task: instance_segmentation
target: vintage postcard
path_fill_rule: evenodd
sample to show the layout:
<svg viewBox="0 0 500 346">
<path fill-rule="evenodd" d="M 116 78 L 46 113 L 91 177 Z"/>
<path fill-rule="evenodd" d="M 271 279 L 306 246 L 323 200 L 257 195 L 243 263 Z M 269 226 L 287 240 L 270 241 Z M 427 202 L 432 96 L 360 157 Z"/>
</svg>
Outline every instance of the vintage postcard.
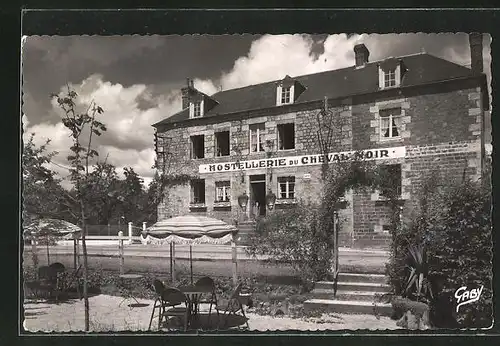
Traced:
<svg viewBox="0 0 500 346">
<path fill-rule="evenodd" d="M 490 328 L 493 323 L 491 184 L 491 35 L 476 33 L 409 34 L 336 34 L 323 35 L 27 36 L 22 40 L 23 202 L 23 325 L 26 332 L 91 332 L 184 333 L 261 331 L 422 330 Z"/>
</svg>

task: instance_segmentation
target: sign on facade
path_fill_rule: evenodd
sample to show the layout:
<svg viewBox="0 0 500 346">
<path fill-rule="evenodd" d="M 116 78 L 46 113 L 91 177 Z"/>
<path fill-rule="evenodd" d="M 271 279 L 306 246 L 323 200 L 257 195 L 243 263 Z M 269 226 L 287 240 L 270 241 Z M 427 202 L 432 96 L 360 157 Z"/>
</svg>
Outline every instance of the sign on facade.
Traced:
<svg viewBox="0 0 500 346">
<path fill-rule="evenodd" d="M 199 173 L 207 173 L 228 172 L 242 170 L 247 170 L 267 168 L 286 167 L 308 166 L 313 165 L 321 165 L 324 161 L 324 156 L 320 154 L 313 155 L 293 156 L 253 160 L 234 162 L 230 162 L 207 164 L 199 165 Z M 329 163 L 345 161 L 349 161 L 358 155 L 360 159 L 369 160 L 376 160 L 402 158 L 406 156 L 406 148 L 404 147 L 397 147 L 370 149 L 357 152 L 351 151 L 332 153 L 328 154 L 327 159 Z"/>
</svg>

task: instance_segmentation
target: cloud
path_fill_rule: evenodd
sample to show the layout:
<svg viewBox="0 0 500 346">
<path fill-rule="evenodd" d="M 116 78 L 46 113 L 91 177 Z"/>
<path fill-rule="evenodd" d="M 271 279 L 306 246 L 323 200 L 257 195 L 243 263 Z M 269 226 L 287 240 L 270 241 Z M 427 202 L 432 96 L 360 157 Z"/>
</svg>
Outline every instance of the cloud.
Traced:
<svg viewBox="0 0 500 346">
<path fill-rule="evenodd" d="M 312 37 L 308 35 L 297 35 L 266 35 L 253 42 L 247 55 L 241 57 L 236 60 L 230 72 L 222 74 L 219 80 L 215 82 L 209 81 L 195 81 L 196 86 L 206 87 L 212 85 L 212 89 L 216 89 L 216 84 L 225 90 L 280 79 L 287 75 L 294 76 L 308 74 L 346 67 L 352 65 L 354 57 L 352 49 L 362 36 L 357 35 L 349 37 L 344 34 L 328 36 L 323 43 L 324 52 L 318 55 L 312 51 L 315 43 Z"/>
<path fill-rule="evenodd" d="M 125 87 L 120 84 L 102 80 L 102 75 L 91 75 L 80 83 L 69 86 L 78 93 L 76 108 L 80 112 L 84 112 L 90 103 L 94 102 L 104 109 L 104 113 L 98 116 L 98 120 L 104 123 L 107 127 L 107 131 L 103 135 L 93 137 L 92 147 L 99 151 L 99 159 L 103 160 L 107 156 L 109 162 L 115 165 L 121 174 L 123 167 L 133 167 L 136 172 L 148 181 L 153 175 L 152 166 L 154 162 L 153 138 L 154 130 L 151 125 L 178 111 L 182 107 L 179 92 L 172 92 L 166 95 L 156 95 L 154 88 L 141 84 Z M 70 151 L 72 143 L 68 129 L 61 122 L 53 123 L 47 122 L 26 127 L 25 139 L 31 133 L 36 133 L 35 142 L 39 145 L 50 139 L 49 151 L 59 151 L 53 160 L 56 167 L 69 165 L 66 158 Z M 57 105 L 57 101 L 53 98 L 51 113 L 57 114 L 60 118 L 64 117 L 64 111 Z M 83 143 L 88 143 L 88 134 L 82 134 Z M 139 106 L 140 100 L 147 101 L 148 107 Z M 66 92 L 66 87 L 62 87 L 60 93 Z M 30 115 L 26 114 L 26 121 Z M 61 172 L 59 168 L 54 170 Z"/>
</svg>

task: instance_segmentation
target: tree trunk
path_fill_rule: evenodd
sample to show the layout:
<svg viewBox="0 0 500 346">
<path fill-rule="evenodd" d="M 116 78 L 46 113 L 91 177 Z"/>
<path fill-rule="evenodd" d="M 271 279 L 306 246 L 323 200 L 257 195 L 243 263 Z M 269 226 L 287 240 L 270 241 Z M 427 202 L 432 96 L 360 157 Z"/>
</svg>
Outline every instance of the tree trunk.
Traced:
<svg viewBox="0 0 500 346">
<path fill-rule="evenodd" d="M 80 201 L 82 222 L 82 241 L 83 263 L 83 297 L 84 301 L 85 321 L 85 332 L 89 332 L 90 327 L 89 314 L 88 285 L 88 264 L 86 242 L 86 227 L 84 205 L 82 198 Z"/>
</svg>

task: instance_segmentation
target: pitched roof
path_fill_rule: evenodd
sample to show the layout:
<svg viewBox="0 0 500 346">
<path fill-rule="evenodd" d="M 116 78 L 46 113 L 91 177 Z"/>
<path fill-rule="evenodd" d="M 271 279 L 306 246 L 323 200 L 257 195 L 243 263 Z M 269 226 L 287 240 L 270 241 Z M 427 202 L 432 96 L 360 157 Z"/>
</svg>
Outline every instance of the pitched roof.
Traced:
<svg viewBox="0 0 500 346">
<path fill-rule="evenodd" d="M 351 67 L 295 77 L 294 79 L 299 82 L 306 88 L 299 96 L 293 104 L 322 100 L 325 96 L 331 99 L 346 97 L 355 95 L 375 92 L 379 90 L 378 66 L 379 62 L 370 62 L 362 68 Z M 425 53 L 400 57 L 399 58 L 407 70 L 401 82 L 401 87 L 421 85 L 453 79 L 469 77 L 473 76 L 471 69 Z M 216 106 L 205 113 L 204 118 L 220 115 L 272 107 L 276 105 L 276 81 L 269 82 L 223 91 L 213 94 L 211 98 L 218 102 Z M 189 119 L 189 109 L 185 109 L 153 125 L 154 126 L 178 122 Z"/>
</svg>

